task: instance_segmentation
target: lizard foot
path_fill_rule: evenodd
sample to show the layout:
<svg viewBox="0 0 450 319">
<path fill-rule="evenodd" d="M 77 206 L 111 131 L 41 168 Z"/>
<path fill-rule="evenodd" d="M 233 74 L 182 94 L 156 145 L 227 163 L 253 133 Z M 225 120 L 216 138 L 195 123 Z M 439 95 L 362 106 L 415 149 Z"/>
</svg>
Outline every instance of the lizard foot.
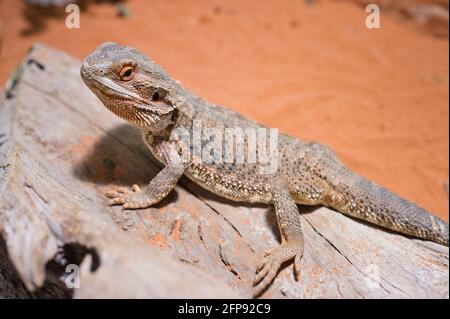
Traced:
<svg viewBox="0 0 450 319">
<path fill-rule="evenodd" d="M 106 192 L 105 196 L 112 198 L 106 203 L 110 206 L 117 205 L 122 205 L 123 209 L 133 209 L 146 208 L 151 206 L 154 202 L 146 193 L 142 191 L 138 185 L 134 184 L 131 190 L 123 187 L 119 187 L 114 191 Z"/>
<path fill-rule="evenodd" d="M 271 251 L 266 252 L 263 259 L 258 265 L 256 269 L 256 275 L 253 284 L 254 288 L 253 297 L 258 297 L 274 279 L 276 276 L 278 271 L 283 263 L 294 258 L 294 268 L 297 281 L 300 275 L 300 260 L 303 254 L 303 250 L 302 246 L 291 243 L 285 243 Z"/>
</svg>

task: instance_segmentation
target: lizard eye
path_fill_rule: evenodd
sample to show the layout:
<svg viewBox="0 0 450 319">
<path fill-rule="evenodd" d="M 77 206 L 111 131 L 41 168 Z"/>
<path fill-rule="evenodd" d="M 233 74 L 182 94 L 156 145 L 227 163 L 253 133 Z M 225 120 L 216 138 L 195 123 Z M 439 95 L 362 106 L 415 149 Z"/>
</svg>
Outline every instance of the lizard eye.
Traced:
<svg viewBox="0 0 450 319">
<path fill-rule="evenodd" d="M 131 66 L 123 66 L 119 72 L 119 78 L 124 81 L 128 81 L 132 79 L 134 76 L 134 68 Z"/>
</svg>

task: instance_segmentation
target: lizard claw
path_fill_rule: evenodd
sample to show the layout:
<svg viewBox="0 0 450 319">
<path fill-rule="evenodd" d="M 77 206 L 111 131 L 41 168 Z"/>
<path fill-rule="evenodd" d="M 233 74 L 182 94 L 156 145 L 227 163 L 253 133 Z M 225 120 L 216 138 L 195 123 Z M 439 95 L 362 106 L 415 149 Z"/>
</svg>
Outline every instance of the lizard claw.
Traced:
<svg viewBox="0 0 450 319">
<path fill-rule="evenodd" d="M 152 205 L 153 201 L 143 192 L 137 184 L 133 185 L 131 190 L 122 187 L 118 188 L 114 191 L 106 192 L 105 196 L 112 198 L 106 204 L 110 206 L 117 205 L 122 205 L 123 209 L 133 209 L 146 208 Z"/>
<path fill-rule="evenodd" d="M 132 187 L 133 192 L 140 192 L 141 191 L 140 187 L 136 184 L 133 184 Z"/>
<path fill-rule="evenodd" d="M 270 252 L 265 252 L 264 258 L 262 260 L 256 267 L 256 275 L 253 284 L 254 288 L 253 295 L 255 297 L 259 296 L 274 279 L 276 276 L 278 271 L 283 263 L 294 258 L 294 268 L 297 281 L 300 274 L 300 261 L 303 254 L 303 250 L 295 245 L 287 244 L 283 244 Z"/>
</svg>

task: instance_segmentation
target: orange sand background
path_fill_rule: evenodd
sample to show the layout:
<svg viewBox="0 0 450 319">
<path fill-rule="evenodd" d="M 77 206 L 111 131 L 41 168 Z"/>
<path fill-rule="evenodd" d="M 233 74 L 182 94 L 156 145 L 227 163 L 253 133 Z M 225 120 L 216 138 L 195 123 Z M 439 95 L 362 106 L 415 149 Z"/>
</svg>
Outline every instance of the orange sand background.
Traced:
<svg viewBox="0 0 450 319">
<path fill-rule="evenodd" d="M 132 16 L 126 19 L 118 17 L 116 7 L 109 4 L 92 5 L 81 15 L 81 29 L 64 28 L 64 19 L 50 19 L 42 32 L 24 36 L 20 32 L 28 26 L 23 16 L 24 4 L 15 0 L 0 0 L 0 20 L 3 26 L 0 62 L 0 81 L 3 85 L 16 64 L 22 59 L 33 42 L 39 41 L 82 58 L 103 41 L 113 41 L 133 46 L 147 53 L 187 87 L 208 100 L 236 110 L 265 124 L 306 140 L 317 140 L 332 147 L 343 161 L 354 170 L 448 220 L 449 139 L 448 68 L 449 38 L 437 38 L 407 23 L 382 14 L 381 30 L 367 29 L 364 24 L 366 14 L 364 8 L 351 2 L 287 0 L 283 1 L 239 0 L 217 1 L 168 0 L 127 1 Z"/>
</svg>

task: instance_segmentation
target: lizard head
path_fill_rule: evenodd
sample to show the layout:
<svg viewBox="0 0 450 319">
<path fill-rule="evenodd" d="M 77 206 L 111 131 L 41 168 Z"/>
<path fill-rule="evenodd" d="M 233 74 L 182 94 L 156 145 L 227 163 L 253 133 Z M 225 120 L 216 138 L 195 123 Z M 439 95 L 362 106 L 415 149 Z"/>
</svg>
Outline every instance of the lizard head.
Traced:
<svg viewBox="0 0 450 319">
<path fill-rule="evenodd" d="M 83 80 L 89 88 L 103 103 L 108 109 L 118 116 L 134 124 L 157 132 L 167 127 L 171 122 L 172 113 L 176 109 L 178 102 L 175 94 L 176 84 L 166 73 L 163 69 L 152 61 L 146 56 L 135 49 L 110 42 L 101 45 L 86 57 L 81 66 L 80 73 Z"/>
</svg>

